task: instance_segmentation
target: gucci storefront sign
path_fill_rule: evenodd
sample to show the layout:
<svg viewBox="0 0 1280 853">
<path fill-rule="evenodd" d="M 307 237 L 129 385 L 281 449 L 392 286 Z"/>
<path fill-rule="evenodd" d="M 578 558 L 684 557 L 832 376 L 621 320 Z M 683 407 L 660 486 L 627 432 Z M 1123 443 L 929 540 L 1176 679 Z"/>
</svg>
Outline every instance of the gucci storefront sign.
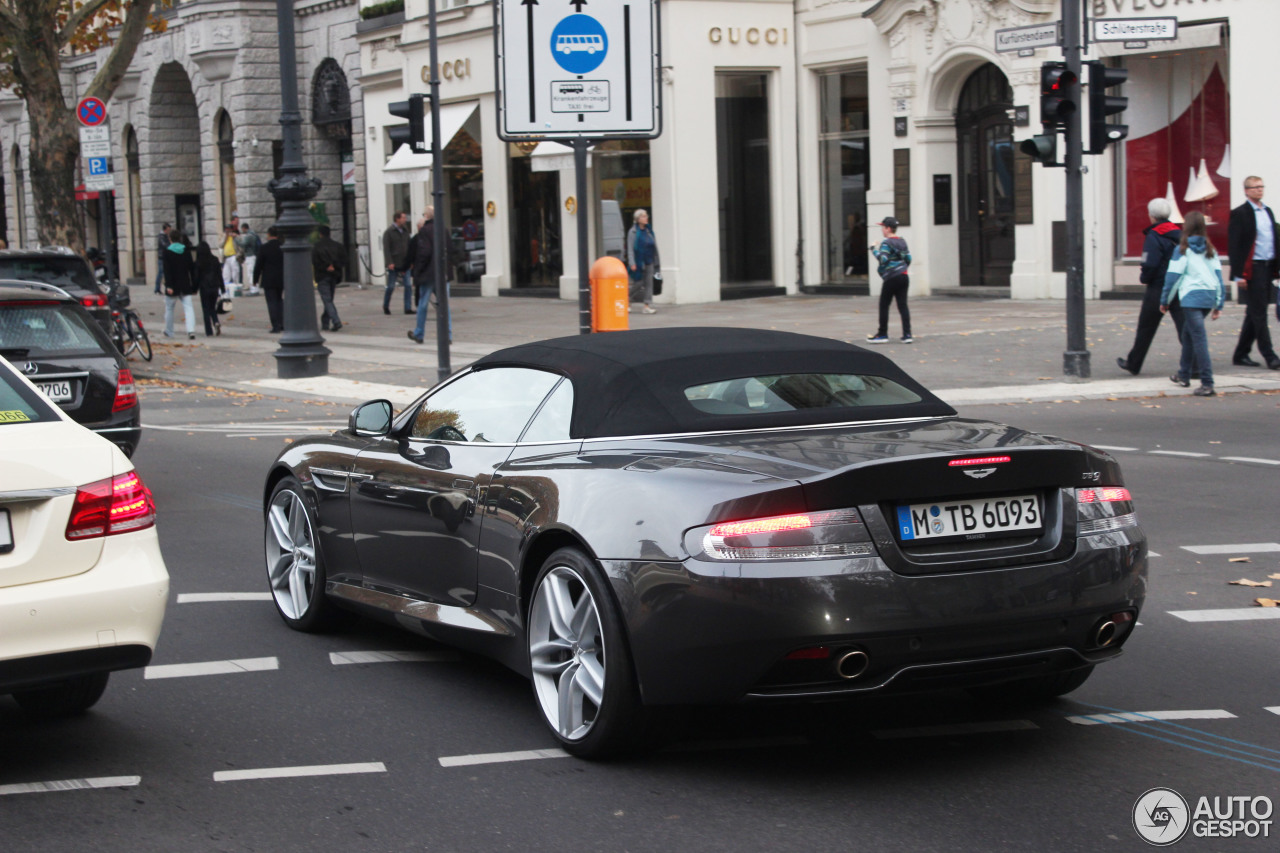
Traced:
<svg viewBox="0 0 1280 853">
<path fill-rule="evenodd" d="M 737 44 L 743 42 L 753 45 L 763 43 L 769 45 L 787 44 L 789 37 L 788 28 L 765 28 L 751 27 L 745 29 L 741 27 L 711 27 L 708 33 L 709 41 L 714 44 L 719 44 L 725 41 L 731 44 Z"/>
<path fill-rule="evenodd" d="M 464 79 L 471 76 L 471 63 L 469 58 L 440 63 L 440 77 L 447 81 Z M 429 65 L 423 65 L 421 71 L 421 78 L 424 83 L 429 83 L 431 78 Z"/>
</svg>

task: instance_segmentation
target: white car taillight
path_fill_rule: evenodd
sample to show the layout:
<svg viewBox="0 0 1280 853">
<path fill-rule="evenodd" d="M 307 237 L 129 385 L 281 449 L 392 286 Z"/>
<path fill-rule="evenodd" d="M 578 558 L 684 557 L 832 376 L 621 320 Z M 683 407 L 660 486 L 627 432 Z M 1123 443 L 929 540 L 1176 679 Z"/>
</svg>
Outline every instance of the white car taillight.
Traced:
<svg viewBox="0 0 1280 853">
<path fill-rule="evenodd" d="M 1138 522 L 1134 509 L 1130 491 L 1123 487 L 1096 487 L 1076 489 L 1077 514 L 1077 536 L 1085 536 L 1102 534 L 1137 526 Z"/>
<path fill-rule="evenodd" d="M 151 493 L 135 471 L 83 485 L 77 491 L 68 522 L 65 535 L 69 541 L 120 534 L 148 528 L 155 524 L 155 506 Z"/>
<path fill-rule="evenodd" d="M 856 509 L 846 509 L 778 516 L 714 524 L 706 533 L 702 542 L 704 554 L 714 559 L 744 561 L 812 559 L 871 555 L 876 553 L 871 538 Z"/>
</svg>

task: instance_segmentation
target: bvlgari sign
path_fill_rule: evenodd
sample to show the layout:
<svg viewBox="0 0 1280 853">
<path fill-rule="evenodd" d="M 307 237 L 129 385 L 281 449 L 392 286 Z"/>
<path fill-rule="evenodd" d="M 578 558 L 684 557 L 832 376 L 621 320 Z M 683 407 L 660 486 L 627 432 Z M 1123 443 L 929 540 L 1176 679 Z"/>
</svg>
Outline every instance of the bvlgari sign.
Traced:
<svg viewBox="0 0 1280 853">
<path fill-rule="evenodd" d="M 1171 11 L 1180 6 L 1204 6 L 1209 0 L 1089 0 L 1089 6 L 1093 16 L 1098 17 L 1109 15 L 1118 15 L 1155 10 L 1167 10 Z"/>
</svg>

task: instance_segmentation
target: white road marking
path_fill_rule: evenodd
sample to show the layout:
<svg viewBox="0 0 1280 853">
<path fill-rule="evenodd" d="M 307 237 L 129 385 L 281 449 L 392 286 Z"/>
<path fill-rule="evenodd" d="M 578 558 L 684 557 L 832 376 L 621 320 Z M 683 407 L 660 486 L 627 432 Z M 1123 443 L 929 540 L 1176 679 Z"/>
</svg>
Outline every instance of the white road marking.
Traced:
<svg viewBox="0 0 1280 853">
<path fill-rule="evenodd" d="M 1180 457 L 1193 458 L 1210 458 L 1212 454 L 1196 452 L 1157 450 L 1147 451 L 1153 455 L 1159 455 Z"/>
<path fill-rule="evenodd" d="M 1105 451 L 1128 452 L 1136 452 L 1140 448 L 1119 446 L 1112 446 L 1093 444 L 1092 447 Z"/>
<path fill-rule="evenodd" d="M 1040 727 L 1030 720 L 1013 720 L 995 721 L 877 730 L 872 732 L 873 736 L 880 740 L 961 735 L 1011 731 L 1036 730 Z"/>
<path fill-rule="evenodd" d="M 214 661 L 185 664 L 177 664 L 145 667 L 144 672 L 144 679 L 155 679 L 240 673 L 273 670 L 279 669 L 278 657 Z"/>
<path fill-rule="evenodd" d="M 1189 622 L 1252 621 L 1259 620 L 1280 619 L 1280 608 L 1249 607 L 1249 608 L 1215 609 L 1180 611 L 1169 611 L 1169 614 Z"/>
<path fill-rule="evenodd" d="M 1068 722 L 1085 726 L 1140 722 L 1194 719 L 1233 719 L 1237 716 L 1219 708 L 1209 710 L 1185 710 L 1129 712 L 1066 717 Z"/>
<path fill-rule="evenodd" d="M 213 781 L 220 782 L 265 779 L 379 773 L 387 773 L 385 765 L 381 762 L 264 768 L 228 771 L 218 771 L 213 773 Z"/>
<path fill-rule="evenodd" d="M 569 757 L 568 753 L 558 748 L 545 749 L 511 752 L 439 757 L 439 762 L 442 767 L 455 767 L 545 759 Z"/>
<path fill-rule="evenodd" d="M 1268 711 L 1275 714 L 1280 715 L 1280 706 L 1272 706 L 1270 707 L 1265 707 L 1264 710 Z"/>
<path fill-rule="evenodd" d="M 176 604 L 189 603 L 224 602 L 243 601 L 271 601 L 273 596 L 270 592 L 245 592 L 233 593 L 198 593 L 178 594 Z"/>
<path fill-rule="evenodd" d="M 1224 461 L 1228 461 L 1248 463 L 1253 463 L 1280 466 L 1280 460 L 1248 457 L 1239 457 L 1225 456 L 1220 458 Z"/>
<path fill-rule="evenodd" d="M 450 662 L 459 660 L 459 655 L 454 652 L 394 651 L 353 651 L 349 652 L 333 652 L 329 655 L 331 663 L 335 665 L 378 663 L 401 662 Z"/>
<path fill-rule="evenodd" d="M 1270 543 L 1253 543 L 1198 546 L 1181 546 L 1183 550 L 1199 555 L 1238 554 L 1249 552 L 1267 553 L 1272 552 L 1280 552 L 1280 543 L 1268 542 Z"/>
<path fill-rule="evenodd" d="M 141 776 L 115 776 L 40 782 L 0 785 L 0 796 L 18 794 L 52 792 L 120 787 L 133 787 L 140 784 Z"/>
<path fill-rule="evenodd" d="M 1151 557 L 1159 557 L 1163 556 L 1160 553 L 1148 550 L 1148 556 Z"/>
</svg>

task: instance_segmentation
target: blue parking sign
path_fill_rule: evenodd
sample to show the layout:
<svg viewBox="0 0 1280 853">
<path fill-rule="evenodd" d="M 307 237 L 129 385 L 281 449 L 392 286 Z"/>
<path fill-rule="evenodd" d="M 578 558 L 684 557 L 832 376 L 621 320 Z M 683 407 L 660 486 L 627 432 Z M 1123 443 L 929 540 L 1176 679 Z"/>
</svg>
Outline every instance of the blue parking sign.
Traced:
<svg viewBox="0 0 1280 853">
<path fill-rule="evenodd" d="M 108 161 L 108 157 L 92 157 L 87 158 L 88 166 L 88 174 L 92 176 L 103 175 L 109 174 Z"/>
</svg>

